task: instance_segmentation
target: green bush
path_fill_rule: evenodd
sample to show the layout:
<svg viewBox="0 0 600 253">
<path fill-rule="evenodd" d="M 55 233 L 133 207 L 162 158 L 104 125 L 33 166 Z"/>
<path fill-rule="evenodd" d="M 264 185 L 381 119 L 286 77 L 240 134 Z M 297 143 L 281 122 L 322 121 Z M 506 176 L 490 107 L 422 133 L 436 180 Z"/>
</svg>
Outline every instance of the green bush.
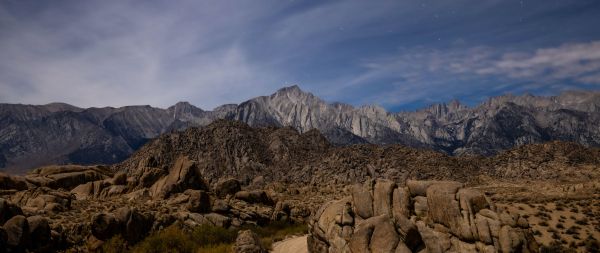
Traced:
<svg viewBox="0 0 600 253">
<path fill-rule="evenodd" d="M 136 253 L 159 253 L 163 252 L 168 253 L 193 253 L 198 246 L 189 235 L 179 228 L 175 226 L 171 226 L 159 232 L 149 236 L 132 248 L 131 252 Z"/>
<path fill-rule="evenodd" d="M 202 225 L 197 227 L 193 230 L 191 236 L 196 244 L 201 245 L 209 245 L 226 244 L 230 244 L 234 242 L 237 236 L 237 230 L 233 230 L 227 229 L 221 227 L 206 225 Z"/>
<path fill-rule="evenodd" d="M 101 251 L 101 252 L 106 253 L 117 253 L 126 252 L 127 248 L 127 245 L 125 240 L 119 235 L 118 235 L 106 241 L 102 246 Z"/>
</svg>

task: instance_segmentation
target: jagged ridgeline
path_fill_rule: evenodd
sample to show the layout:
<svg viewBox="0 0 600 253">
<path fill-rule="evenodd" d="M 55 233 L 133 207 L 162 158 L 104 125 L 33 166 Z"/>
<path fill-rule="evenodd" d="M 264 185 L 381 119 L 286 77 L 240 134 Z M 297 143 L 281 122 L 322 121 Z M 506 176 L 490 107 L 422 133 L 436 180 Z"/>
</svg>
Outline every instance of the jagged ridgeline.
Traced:
<svg viewBox="0 0 600 253">
<path fill-rule="evenodd" d="M 587 146 L 600 146 L 600 130 L 595 124 L 600 121 L 600 93 L 592 91 L 566 92 L 556 97 L 516 96 L 507 95 L 493 98 L 475 107 L 467 107 L 455 101 L 448 104 L 439 104 L 412 112 L 391 113 L 378 106 L 355 107 L 339 103 L 328 103 L 296 86 L 283 88 L 271 95 L 254 98 L 240 104 L 228 104 L 206 111 L 184 102 L 164 109 L 142 106 L 91 108 L 85 109 L 59 103 L 43 105 L 0 104 L 0 168 L 5 171 L 22 174 L 29 169 L 48 164 L 110 164 L 121 162 L 149 140 L 161 134 L 194 126 L 205 126 L 217 119 L 237 120 L 253 126 L 289 126 L 303 133 L 317 128 L 333 145 L 344 145 L 360 143 L 385 144 L 401 144 L 412 147 L 427 148 L 451 155 L 469 154 L 492 155 L 519 145 L 557 140 L 574 142 Z"/>
</svg>

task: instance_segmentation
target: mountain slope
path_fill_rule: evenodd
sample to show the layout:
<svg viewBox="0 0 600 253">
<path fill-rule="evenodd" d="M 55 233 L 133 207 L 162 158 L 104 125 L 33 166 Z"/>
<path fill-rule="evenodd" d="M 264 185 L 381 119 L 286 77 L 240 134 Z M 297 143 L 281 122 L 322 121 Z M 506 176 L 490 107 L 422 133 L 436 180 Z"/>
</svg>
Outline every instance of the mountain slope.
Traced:
<svg viewBox="0 0 600 253">
<path fill-rule="evenodd" d="M 566 92 L 558 96 L 548 97 L 506 95 L 492 98 L 475 107 L 467 107 L 456 101 L 445 104 L 438 104 L 412 112 L 391 113 L 378 106 L 364 106 L 356 108 L 343 103 L 328 103 L 296 86 L 282 88 L 271 95 L 251 99 L 238 105 L 230 104 L 218 107 L 211 111 L 203 110 L 183 101 L 166 109 L 155 108 L 148 106 L 130 106 L 118 108 L 92 108 L 84 109 L 60 103 L 41 105 L 0 104 L 0 169 L 18 173 L 37 166 L 59 163 L 113 163 L 121 161 L 149 140 L 163 133 L 195 126 L 205 126 L 218 119 L 238 120 L 252 126 L 289 126 L 303 133 L 317 128 L 334 146 L 361 143 L 386 144 L 401 144 L 412 147 L 429 148 L 452 155 L 471 154 L 492 155 L 515 146 L 556 140 L 577 142 L 585 146 L 600 146 L 600 129 L 595 124 L 600 121 L 600 92 L 586 91 Z"/>
<path fill-rule="evenodd" d="M 133 178 L 147 178 L 145 175 L 173 167 L 178 157 L 185 156 L 197 162 L 198 171 L 210 185 L 221 179 L 233 177 L 245 183 L 255 182 L 259 176 L 263 182 L 274 182 L 321 185 L 361 182 L 369 177 L 393 179 L 398 182 L 403 182 L 407 179 L 427 179 L 471 181 L 483 176 L 506 180 L 587 180 L 600 176 L 600 148 L 587 148 L 579 144 L 559 141 L 537 144 L 529 144 L 505 151 L 491 157 L 471 156 L 451 156 L 428 149 L 417 149 L 396 144 L 388 145 L 361 144 L 341 147 L 332 146 L 319 131 L 311 130 L 303 134 L 290 127 L 277 128 L 271 127 L 254 128 L 238 121 L 218 120 L 201 129 L 193 127 L 182 131 L 162 135 L 143 146 L 128 159 L 111 167 L 114 172 L 123 171 Z"/>
</svg>

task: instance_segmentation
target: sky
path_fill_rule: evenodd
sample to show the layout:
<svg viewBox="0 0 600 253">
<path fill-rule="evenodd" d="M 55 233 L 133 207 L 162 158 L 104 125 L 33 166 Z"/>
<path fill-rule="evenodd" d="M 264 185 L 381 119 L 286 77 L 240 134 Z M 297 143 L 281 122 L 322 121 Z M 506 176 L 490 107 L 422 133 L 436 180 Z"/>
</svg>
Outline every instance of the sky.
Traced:
<svg viewBox="0 0 600 253">
<path fill-rule="evenodd" d="M 282 87 L 294 84 L 330 102 L 338 101 L 355 105 L 378 104 L 392 111 L 411 110 L 435 103 L 457 99 L 470 106 L 493 96 L 508 94 L 556 95 L 565 90 L 600 90 L 600 0 L 369 0 L 332 1 L 328 0 L 291 1 L 277 0 L 164 0 L 85 0 L 0 0 L 0 103 L 46 104 L 52 102 L 64 102 L 83 107 L 149 105 L 165 108 L 179 101 L 187 101 L 204 109 L 211 109 L 221 104 L 242 102 L 253 97 L 270 94 Z"/>
</svg>

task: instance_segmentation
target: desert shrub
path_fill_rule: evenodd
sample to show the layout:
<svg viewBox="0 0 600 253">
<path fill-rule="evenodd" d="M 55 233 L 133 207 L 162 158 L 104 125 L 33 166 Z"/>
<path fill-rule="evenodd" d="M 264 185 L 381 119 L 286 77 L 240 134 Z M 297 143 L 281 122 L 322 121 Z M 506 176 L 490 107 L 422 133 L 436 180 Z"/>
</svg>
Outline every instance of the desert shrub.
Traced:
<svg viewBox="0 0 600 253">
<path fill-rule="evenodd" d="M 171 226 L 149 236 L 133 247 L 131 251 L 134 253 L 158 253 L 162 252 L 173 253 L 193 253 L 197 247 L 196 243 L 192 240 L 188 234 L 176 226 Z"/>
<path fill-rule="evenodd" d="M 571 249 L 563 246 L 563 243 L 559 241 L 553 241 L 550 245 L 546 246 L 545 245 L 540 248 L 540 252 L 543 253 L 554 253 L 573 252 L 577 252 L 573 249 Z"/>
<path fill-rule="evenodd" d="M 597 240 L 590 236 L 582 243 L 584 243 L 586 251 L 592 253 L 599 253 L 600 251 L 600 244 Z"/>
<path fill-rule="evenodd" d="M 117 253 L 126 252 L 127 250 L 127 245 L 125 240 L 119 235 L 113 237 L 107 241 L 102 245 L 101 252 L 106 253 Z"/>
<path fill-rule="evenodd" d="M 581 225 L 587 225 L 589 224 L 587 218 L 581 218 L 583 219 L 579 219 L 575 221 L 576 224 Z"/>
<path fill-rule="evenodd" d="M 538 223 L 538 225 L 546 227 L 549 225 L 546 221 L 542 221 Z"/>
<path fill-rule="evenodd" d="M 579 234 L 579 228 L 575 226 L 570 227 L 569 229 L 567 229 L 565 233 L 570 235 Z"/>
<path fill-rule="evenodd" d="M 534 230 L 533 233 L 533 235 L 537 236 L 541 236 L 543 234 L 538 230 Z"/>
<path fill-rule="evenodd" d="M 234 242 L 237 236 L 237 230 L 233 230 L 227 229 L 221 227 L 206 225 L 202 225 L 197 227 L 193 230 L 191 234 L 191 238 L 199 245 L 208 245 L 229 244 Z"/>
<path fill-rule="evenodd" d="M 306 234 L 309 228 L 304 224 L 292 223 L 281 221 L 278 222 L 274 222 L 266 226 L 262 227 L 258 227 L 254 226 L 249 228 L 257 234 L 261 238 L 261 242 L 266 248 L 270 248 L 273 243 L 284 239 L 288 236 L 295 235 L 299 235 Z"/>
<path fill-rule="evenodd" d="M 564 229 L 565 228 L 563 224 L 562 223 L 558 223 L 557 225 L 556 223 L 556 228 L 559 229 Z"/>
<path fill-rule="evenodd" d="M 560 240 L 561 238 L 559 234 L 557 233 L 553 233 L 552 236 L 552 238 L 556 240 Z"/>
<path fill-rule="evenodd" d="M 233 253 L 232 245 L 230 244 L 219 244 L 215 245 L 212 245 L 200 247 L 196 252 L 199 253 Z"/>
</svg>

